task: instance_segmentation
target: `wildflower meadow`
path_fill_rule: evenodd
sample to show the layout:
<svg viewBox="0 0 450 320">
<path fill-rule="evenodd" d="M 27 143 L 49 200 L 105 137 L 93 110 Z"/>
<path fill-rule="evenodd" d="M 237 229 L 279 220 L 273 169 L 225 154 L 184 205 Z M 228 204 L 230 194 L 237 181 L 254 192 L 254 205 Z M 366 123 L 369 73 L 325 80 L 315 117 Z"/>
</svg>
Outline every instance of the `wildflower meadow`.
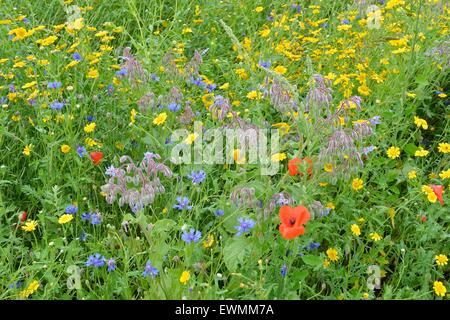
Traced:
<svg viewBox="0 0 450 320">
<path fill-rule="evenodd" d="M 257 0 L 107 0 L 0 0 L 0 300 L 179 300 L 307 300 L 376 300 L 399 299 L 448 300 L 450 287 L 450 20 L 450 2 L 442 0 L 307 0 L 303 1 Z"/>
</svg>

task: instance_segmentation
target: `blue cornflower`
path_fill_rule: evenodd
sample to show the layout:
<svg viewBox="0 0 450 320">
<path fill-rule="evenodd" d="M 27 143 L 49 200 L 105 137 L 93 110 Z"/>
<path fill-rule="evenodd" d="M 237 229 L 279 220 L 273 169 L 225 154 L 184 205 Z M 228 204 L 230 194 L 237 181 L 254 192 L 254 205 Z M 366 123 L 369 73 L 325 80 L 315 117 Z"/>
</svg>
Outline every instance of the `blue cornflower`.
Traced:
<svg viewBox="0 0 450 320">
<path fill-rule="evenodd" d="M 188 177 L 191 179 L 193 184 L 201 184 L 206 178 L 206 173 L 202 170 L 201 170 L 197 172 L 193 171 L 191 173 Z"/>
<path fill-rule="evenodd" d="M 143 277 L 151 276 L 153 278 L 158 275 L 159 271 L 154 267 L 152 265 L 150 260 L 148 260 L 146 264 L 144 272 L 142 274 Z"/>
<path fill-rule="evenodd" d="M 63 108 L 64 104 L 63 102 L 62 102 L 55 101 L 50 104 L 50 108 L 53 110 L 61 110 Z"/>
<path fill-rule="evenodd" d="M 364 155 L 368 155 L 369 153 L 374 151 L 375 150 L 375 146 L 370 146 L 363 148 L 363 150 L 362 151 Z"/>
<path fill-rule="evenodd" d="M 114 271 L 116 268 L 116 262 L 114 258 L 111 258 L 106 261 L 106 262 L 108 269 L 109 272 Z"/>
<path fill-rule="evenodd" d="M 124 77 L 127 73 L 127 72 L 126 68 L 121 68 L 120 70 L 116 72 L 116 76 L 120 77 Z"/>
<path fill-rule="evenodd" d="M 174 209 L 177 209 L 181 211 L 184 210 L 191 210 L 192 208 L 193 207 L 189 205 L 190 200 L 186 197 L 177 197 L 176 199 L 178 203 L 173 206 Z"/>
<path fill-rule="evenodd" d="M 81 61 L 82 60 L 82 56 L 77 52 L 75 52 L 72 56 L 73 59 L 77 61 Z"/>
<path fill-rule="evenodd" d="M 151 80 L 156 82 L 160 81 L 160 80 L 159 76 L 154 73 L 151 73 L 150 76 Z"/>
<path fill-rule="evenodd" d="M 267 69 L 270 68 L 271 64 L 271 62 L 267 61 L 260 60 L 259 62 L 259 66 L 260 66 Z"/>
<path fill-rule="evenodd" d="M 200 231 L 198 231 L 193 228 L 192 228 L 188 231 L 190 232 L 184 231 L 182 235 L 182 240 L 183 240 L 187 243 L 195 242 L 195 243 L 199 241 L 202 235 Z"/>
<path fill-rule="evenodd" d="M 239 236 L 246 233 L 250 232 L 250 228 L 251 229 L 254 227 L 255 223 L 255 221 L 249 218 L 239 218 L 238 220 L 240 224 L 240 225 L 235 227 L 238 231 L 235 236 Z"/>
<path fill-rule="evenodd" d="M 89 221 L 91 219 L 91 215 L 90 211 L 89 213 L 84 212 L 83 214 L 82 212 L 81 219 L 83 221 Z"/>
<path fill-rule="evenodd" d="M 76 214 L 78 210 L 78 207 L 74 205 L 68 205 L 65 210 L 65 213 L 70 214 Z"/>
<path fill-rule="evenodd" d="M 343 24 L 350 24 L 350 21 L 348 19 L 344 19 L 340 22 Z"/>
<path fill-rule="evenodd" d="M 320 243 L 316 242 L 311 242 L 313 243 L 308 244 L 306 248 L 309 250 L 313 250 L 316 249 L 320 247 Z"/>
<path fill-rule="evenodd" d="M 19 281 L 9 284 L 9 287 L 10 289 L 17 288 L 21 287 L 23 283 L 22 281 Z"/>
<path fill-rule="evenodd" d="M 15 91 L 15 86 L 12 84 L 10 84 L 9 87 L 9 91 L 14 93 L 16 90 Z"/>
<path fill-rule="evenodd" d="M 0 97 L 0 104 L 6 104 L 8 100 L 6 97 Z"/>
<path fill-rule="evenodd" d="M 207 91 L 210 92 L 214 91 L 216 89 L 217 85 L 215 84 L 208 84 L 206 87 Z"/>
<path fill-rule="evenodd" d="M 80 158 L 81 158 L 86 154 L 87 154 L 86 148 L 82 146 L 78 146 L 76 150 L 76 151 Z"/>
<path fill-rule="evenodd" d="M 95 268 L 101 267 L 104 265 L 105 261 L 105 257 L 100 254 L 101 253 L 96 253 L 96 254 L 89 256 L 88 259 L 85 264 L 87 267 L 92 266 L 97 267 Z"/>
<path fill-rule="evenodd" d="M 219 217 L 223 216 L 224 214 L 224 210 L 220 209 L 219 209 L 215 211 L 215 215 Z"/>
<path fill-rule="evenodd" d="M 179 111 L 181 109 L 181 105 L 174 102 L 173 102 L 171 103 L 166 107 L 170 110 L 170 111 L 175 112 Z"/>
<path fill-rule="evenodd" d="M 380 118 L 382 117 L 378 116 L 375 116 L 371 119 L 370 120 L 370 124 L 372 125 L 376 125 L 381 124 Z"/>
<path fill-rule="evenodd" d="M 285 277 L 287 273 L 287 266 L 285 263 L 282 267 L 280 272 L 282 277 Z"/>
<path fill-rule="evenodd" d="M 58 81 L 54 81 L 56 82 L 50 82 L 47 84 L 47 88 L 50 89 L 59 89 L 62 85 L 62 83 Z"/>
<path fill-rule="evenodd" d="M 90 218 L 90 222 L 92 225 L 96 225 L 100 224 L 102 220 L 102 216 L 100 212 L 98 212 L 96 213 L 91 215 Z"/>
<path fill-rule="evenodd" d="M 96 121 L 96 117 L 91 115 L 88 115 L 86 118 L 88 122 L 92 122 Z"/>
<path fill-rule="evenodd" d="M 202 78 L 198 78 L 196 79 L 192 79 L 192 83 L 197 86 L 204 88 L 206 87 L 206 83 L 203 82 Z"/>
<path fill-rule="evenodd" d="M 22 23 L 23 22 L 26 24 L 30 23 L 30 20 L 29 19 L 25 17 L 25 18 L 22 19 Z"/>
</svg>

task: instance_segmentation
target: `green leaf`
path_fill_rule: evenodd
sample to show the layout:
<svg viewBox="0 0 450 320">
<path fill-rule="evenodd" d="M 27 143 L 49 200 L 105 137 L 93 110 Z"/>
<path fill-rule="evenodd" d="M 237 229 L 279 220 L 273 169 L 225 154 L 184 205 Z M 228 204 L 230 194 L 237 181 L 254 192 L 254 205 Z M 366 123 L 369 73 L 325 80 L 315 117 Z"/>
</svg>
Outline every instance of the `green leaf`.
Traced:
<svg viewBox="0 0 450 320">
<path fill-rule="evenodd" d="M 419 148 L 418 147 L 411 143 L 407 144 L 404 148 L 404 151 L 408 154 L 410 155 L 414 155 L 415 151 Z"/>
<path fill-rule="evenodd" d="M 154 233 L 166 233 L 172 230 L 176 223 L 174 220 L 168 219 L 160 219 L 162 220 L 158 220 L 154 225 L 152 231 Z"/>
<path fill-rule="evenodd" d="M 293 273 L 292 280 L 296 282 L 304 281 L 308 275 L 310 273 L 306 270 L 297 270 Z"/>
<path fill-rule="evenodd" d="M 223 257 L 225 264 L 229 270 L 233 272 L 237 270 L 239 264 L 244 262 L 245 258 L 251 250 L 253 246 L 252 242 L 248 239 L 243 237 L 235 237 L 227 240 L 224 247 L 223 252 Z"/>
<path fill-rule="evenodd" d="M 315 267 L 321 265 L 322 265 L 323 262 L 321 258 L 317 256 L 311 255 L 306 255 L 302 257 L 302 258 L 305 263 L 306 264 Z"/>
</svg>

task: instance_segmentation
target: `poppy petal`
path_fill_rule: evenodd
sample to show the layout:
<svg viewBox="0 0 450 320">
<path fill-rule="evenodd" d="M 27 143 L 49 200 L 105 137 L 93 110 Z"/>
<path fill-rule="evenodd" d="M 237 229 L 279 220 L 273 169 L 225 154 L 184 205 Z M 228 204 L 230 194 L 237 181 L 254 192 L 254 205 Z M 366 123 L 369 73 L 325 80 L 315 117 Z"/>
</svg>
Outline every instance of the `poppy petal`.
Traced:
<svg viewBox="0 0 450 320">
<path fill-rule="evenodd" d="M 300 235 L 302 235 L 305 233 L 305 229 L 304 226 L 292 227 L 288 227 L 287 225 L 283 224 L 282 223 L 279 227 L 279 230 L 283 238 L 288 239 L 292 239 Z"/>
<path fill-rule="evenodd" d="M 293 216 L 293 211 L 294 209 L 286 205 L 282 205 L 284 206 L 281 206 L 279 213 L 281 223 L 286 225 L 290 225 L 290 220 Z"/>
</svg>

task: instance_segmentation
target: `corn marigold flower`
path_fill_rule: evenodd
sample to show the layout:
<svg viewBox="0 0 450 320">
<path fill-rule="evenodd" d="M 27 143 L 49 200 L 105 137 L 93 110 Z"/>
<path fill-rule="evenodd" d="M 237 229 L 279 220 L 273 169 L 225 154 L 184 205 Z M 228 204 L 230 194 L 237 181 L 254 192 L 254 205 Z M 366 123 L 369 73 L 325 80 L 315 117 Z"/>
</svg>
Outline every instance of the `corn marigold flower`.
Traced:
<svg viewBox="0 0 450 320">
<path fill-rule="evenodd" d="M 25 146 L 22 152 L 25 156 L 30 156 L 31 152 L 33 148 L 33 145 L 31 144 L 29 144 Z"/>
<path fill-rule="evenodd" d="M 21 225 L 21 229 L 27 232 L 31 232 L 35 230 L 38 224 L 35 220 L 28 220 L 22 227 Z"/>
<path fill-rule="evenodd" d="M 424 130 L 428 129 L 428 125 L 426 121 L 426 120 L 420 118 L 416 116 L 414 116 L 414 121 L 415 125 L 419 128 L 423 128 Z"/>
<path fill-rule="evenodd" d="M 179 281 L 184 285 L 189 281 L 190 277 L 190 272 L 188 271 L 183 271 L 180 277 Z"/>
<path fill-rule="evenodd" d="M 30 283 L 25 290 L 21 291 L 19 295 L 22 298 L 27 298 L 32 294 L 36 292 L 40 285 L 39 282 L 40 281 L 34 280 L 30 282 Z"/>
<path fill-rule="evenodd" d="M 382 236 L 375 232 L 376 233 L 370 233 L 370 235 L 369 235 L 372 240 L 376 242 L 381 240 L 382 238 Z"/>
<path fill-rule="evenodd" d="M 69 145 L 65 144 L 60 147 L 62 148 L 60 148 L 62 153 L 67 154 L 69 152 L 70 152 L 71 149 Z"/>
<path fill-rule="evenodd" d="M 419 149 L 415 151 L 415 154 L 413 154 L 417 157 L 424 157 L 428 155 L 429 153 L 429 151 L 428 150 L 424 150 L 423 147 L 419 147 Z"/>
<path fill-rule="evenodd" d="M 398 158 L 400 155 L 400 148 L 393 146 L 391 147 L 387 150 L 387 154 L 389 158 L 394 159 Z"/>
<path fill-rule="evenodd" d="M 353 179 L 352 184 L 352 188 L 356 191 L 361 190 L 363 187 L 363 180 L 358 178 L 354 178 L 356 179 Z"/>
<path fill-rule="evenodd" d="M 74 219 L 72 214 L 64 214 L 58 219 L 58 223 L 60 224 L 64 224 L 69 222 Z"/>
<path fill-rule="evenodd" d="M 450 144 L 448 143 L 439 143 L 438 146 L 438 151 L 441 153 L 450 153 Z"/>
<path fill-rule="evenodd" d="M 360 228 L 357 224 L 352 224 L 351 226 L 351 230 L 354 235 L 356 236 L 360 236 L 361 233 Z"/>
<path fill-rule="evenodd" d="M 438 254 L 440 255 L 436 255 L 435 258 L 436 264 L 439 266 L 443 266 L 447 265 L 448 261 L 448 257 L 447 256 L 443 254 Z"/>
<path fill-rule="evenodd" d="M 412 171 L 409 171 L 407 175 L 409 180 L 415 179 L 417 176 L 417 172 L 414 170 L 410 170 Z"/>
<path fill-rule="evenodd" d="M 339 255 L 337 250 L 333 248 L 329 248 L 326 250 L 326 254 L 329 260 L 333 262 L 337 262 L 339 259 Z"/>
<path fill-rule="evenodd" d="M 441 281 L 434 281 L 433 286 L 434 291 L 436 295 L 440 297 L 444 297 L 447 291 L 446 287 L 444 285 Z"/>
</svg>

